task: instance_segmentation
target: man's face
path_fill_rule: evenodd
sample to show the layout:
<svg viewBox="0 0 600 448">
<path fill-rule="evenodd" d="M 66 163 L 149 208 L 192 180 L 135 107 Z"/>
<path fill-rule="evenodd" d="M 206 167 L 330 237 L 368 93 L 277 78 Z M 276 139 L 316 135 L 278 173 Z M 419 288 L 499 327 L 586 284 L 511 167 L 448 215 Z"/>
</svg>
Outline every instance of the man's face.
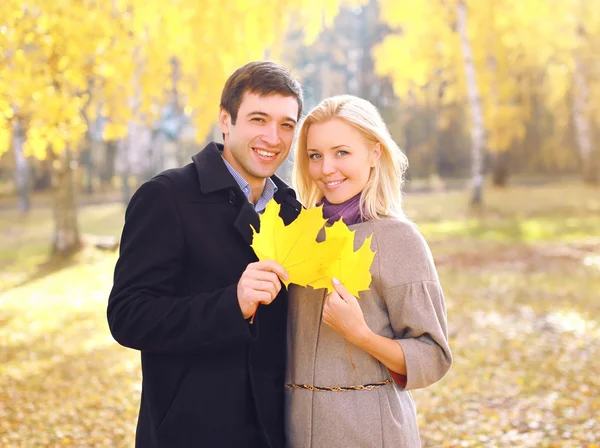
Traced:
<svg viewBox="0 0 600 448">
<path fill-rule="evenodd" d="M 220 126 L 224 136 L 224 149 L 223 156 L 246 181 L 252 186 L 262 185 L 265 178 L 272 176 L 287 157 L 293 140 L 298 113 L 298 103 L 295 97 L 276 94 L 261 96 L 257 94 L 246 92 L 243 97 L 239 108 L 235 125 L 231 121 L 231 116 L 221 108 L 219 119 Z"/>
</svg>

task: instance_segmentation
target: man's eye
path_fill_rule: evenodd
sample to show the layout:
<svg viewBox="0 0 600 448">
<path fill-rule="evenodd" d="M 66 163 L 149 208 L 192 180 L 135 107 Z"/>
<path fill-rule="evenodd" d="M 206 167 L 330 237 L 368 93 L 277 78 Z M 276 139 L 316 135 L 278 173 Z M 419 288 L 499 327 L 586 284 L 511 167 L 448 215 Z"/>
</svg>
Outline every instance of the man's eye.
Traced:
<svg viewBox="0 0 600 448">
<path fill-rule="evenodd" d="M 283 126 L 288 128 L 289 129 L 294 129 L 294 125 L 293 125 L 289 123 L 284 123 Z"/>
<path fill-rule="evenodd" d="M 253 121 L 264 122 L 264 118 L 260 117 L 254 117 L 250 120 Z"/>
</svg>

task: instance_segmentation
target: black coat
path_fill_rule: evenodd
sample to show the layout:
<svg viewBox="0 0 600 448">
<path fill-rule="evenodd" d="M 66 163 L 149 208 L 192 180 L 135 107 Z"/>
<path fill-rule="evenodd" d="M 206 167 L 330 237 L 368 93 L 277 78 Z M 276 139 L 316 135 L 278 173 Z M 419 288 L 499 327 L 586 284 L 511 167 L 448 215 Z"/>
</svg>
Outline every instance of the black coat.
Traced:
<svg viewBox="0 0 600 448">
<path fill-rule="evenodd" d="M 258 216 L 221 160 L 222 146 L 212 143 L 192 158 L 194 162 L 182 168 L 165 171 L 141 186 L 133 197 L 127 209 L 119 259 L 115 268 L 114 285 L 108 301 L 108 321 L 113 337 L 124 346 L 140 350 L 143 376 L 141 403 L 136 436 L 136 446 L 146 448 L 158 447 L 279 448 L 284 446 L 284 372 L 285 368 L 287 293 L 284 288 L 270 306 L 259 306 L 253 325 L 243 318 L 237 299 L 237 282 L 248 263 L 258 261 L 250 245 L 252 238 L 251 223 L 258 226 Z M 273 175 L 278 190 L 274 199 L 282 205 L 281 216 L 286 224 L 296 218 L 301 207 L 293 191 Z"/>
</svg>

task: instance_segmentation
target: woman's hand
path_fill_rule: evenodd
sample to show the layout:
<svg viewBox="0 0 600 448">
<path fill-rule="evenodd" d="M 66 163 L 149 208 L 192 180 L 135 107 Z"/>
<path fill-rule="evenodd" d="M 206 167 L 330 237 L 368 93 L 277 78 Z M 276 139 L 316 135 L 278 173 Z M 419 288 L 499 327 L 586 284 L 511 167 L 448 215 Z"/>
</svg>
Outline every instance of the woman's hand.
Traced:
<svg viewBox="0 0 600 448">
<path fill-rule="evenodd" d="M 334 291 L 326 297 L 323 312 L 323 322 L 332 328 L 350 342 L 359 347 L 363 346 L 369 338 L 371 331 L 365 321 L 364 316 L 357 299 L 351 294 L 346 289 L 337 279 L 333 279 Z"/>
</svg>

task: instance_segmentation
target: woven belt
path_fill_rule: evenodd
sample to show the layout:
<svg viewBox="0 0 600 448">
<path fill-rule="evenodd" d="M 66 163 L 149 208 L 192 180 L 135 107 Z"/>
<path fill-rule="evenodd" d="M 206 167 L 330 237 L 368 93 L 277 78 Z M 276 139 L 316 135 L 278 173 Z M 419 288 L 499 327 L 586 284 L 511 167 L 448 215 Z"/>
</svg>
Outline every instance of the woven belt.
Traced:
<svg viewBox="0 0 600 448">
<path fill-rule="evenodd" d="M 286 384 L 285 387 L 293 389 L 301 389 L 314 391 L 319 392 L 329 391 L 334 392 L 345 392 L 367 390 L 372 390 L 393 382 L 392 378 L 382 381 L 365 385 L 347 386 L 333 386 L 329 387 L 325 386 L 321 387 L 303 384 Z"/>
</svg>

